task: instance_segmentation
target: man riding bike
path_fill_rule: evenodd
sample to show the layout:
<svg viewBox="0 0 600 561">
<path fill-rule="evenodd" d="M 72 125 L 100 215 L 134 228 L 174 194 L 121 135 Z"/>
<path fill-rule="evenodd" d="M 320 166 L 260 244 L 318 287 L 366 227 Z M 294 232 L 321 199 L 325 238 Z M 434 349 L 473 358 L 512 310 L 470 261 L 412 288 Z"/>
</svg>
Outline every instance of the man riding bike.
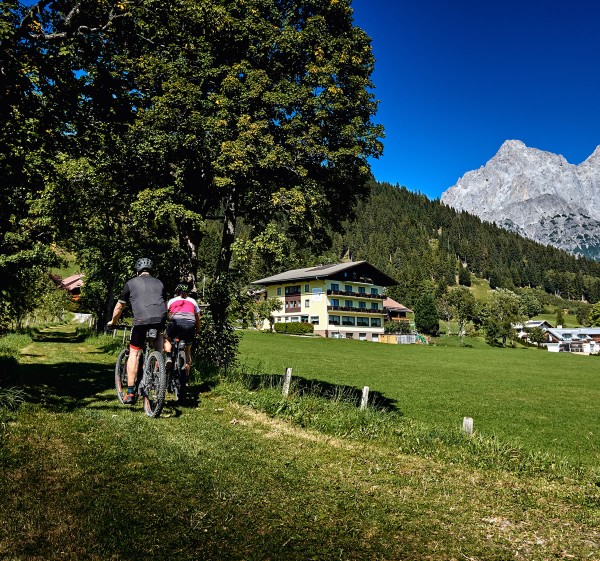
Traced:
<svg viewBox="0 0 600 561">
<path fill-rule="evenodd" d="M 169 323 L 166 332 L 166 338 L 164 346 L 167 357 L 166 363 L 168 368 L 172 363 L 172 359 L 170 355 L 172 348 L 171 342 L 177 337 L 185 342 L 186 367 L 186 373 L 188 380 L 191 364 L 191 349 L 195 334 L 199 333 L 200 327 L 200 309 L 196 300 L 188 296 L 188 285 L 183 283 L 178 285 L 175 292 L 176 296 L 168 301 L 167 306 L 169 318 Z"/>
<path fill-rule="evenodd" d="M 167 314 L 165 289 L 162 282 L 150 274 L 153 268 L 153 262 L 147 258 L 142 258 L 137 260 L 134 266 L 137 276 L 127 281 L 114 309 L 112 318 L 106 327 L 110 328 L 117 323 L 128 302 L 131 303 L 133 314 L 133 324 L 130 343 L 130 351 L 127 363 L 127 392 L 122 403 L 131 404 L 135 402 L 135 382 L 140 354 L 143 348 L 148 330 L 157 329 L 158 335 L 154 341 L 156 351 L 162 352 L 163 344 L 162 330 L 164 329 Z"/>
</svg>

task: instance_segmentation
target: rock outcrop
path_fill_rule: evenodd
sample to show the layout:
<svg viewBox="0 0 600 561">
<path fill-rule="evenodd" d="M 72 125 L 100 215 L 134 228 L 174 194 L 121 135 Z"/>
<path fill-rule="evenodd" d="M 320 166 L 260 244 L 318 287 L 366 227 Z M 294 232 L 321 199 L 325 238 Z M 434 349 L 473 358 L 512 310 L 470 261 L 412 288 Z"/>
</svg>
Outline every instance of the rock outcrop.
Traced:
<svg viewBox="0 0 600 561">
<path fill-rule="evenodd" d="M 528 147 L 519 140 L 507 140 L 501 147 L 497 154 L 483 167 L 465 174 L 455 185 L 444 192 L 441 198 L 443 203 L 458 210 L 463 210 L 534 240 L 596 259 L 600 259 L 600 146 L 580 165 L 569 164 L 563 156 Z"/>
</svg>

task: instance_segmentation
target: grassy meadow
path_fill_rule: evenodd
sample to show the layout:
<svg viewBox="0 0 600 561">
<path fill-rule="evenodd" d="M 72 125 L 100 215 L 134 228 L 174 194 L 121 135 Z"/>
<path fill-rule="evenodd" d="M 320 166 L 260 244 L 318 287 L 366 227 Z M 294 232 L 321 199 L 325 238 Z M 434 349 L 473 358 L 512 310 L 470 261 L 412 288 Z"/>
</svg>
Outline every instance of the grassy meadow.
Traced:
<svg viewBox="0 0 600 561">
<path fill-rule="evenodd" d="M 6 356 L 1 380 L 19 386 L 18 404 L 0 403 L 7 410 L 0 427 L 0 558 L 9 561 L 201 560 L 278 561 L 411 561 L 600 559 L 600 473 L 537 460 L 524 450 L 494 444 L 493 440 L 440 428 L 459 424 L 450 409 L 463 416 L 464 403 L 477 403 L 483 379 L 477 368 L 497 377 L 486 388 L 501 407 L 510 392 L 521 397 L 518 414 L 527 413 L 532 381 L 520 393 L 515 372 L 502 380 L 497 357 L 505 356 L 513 368 L 534 364 L 538 351 L 440 347 L 423 348 L 244 333 L 241 356 L 247 368 L 206 380 L 200 370 L 185 403 L 174 403 L 171 395 L 159 420 L 145 417 L 140 406 L 120 406 L 113 389 L 114 340 L 108 337 L 87 337 L 73 326 L 56 326 L 22 337 L 0 339 L 0 356 Z M 372 406 L 363 411 L 347 400 L 350 390 L 334 388 L 334 393 L 324 397 L 299 392 L 296 378 L 290 398 L 283 398 L 279 387 L 267 384 L 260 388 L 244 382 L 279 380 L 264 373 L 282 371 L 274 357 L 325 388 L 325 379 L 358 387 L 367 382 L 372 388 L 396 399 L 396 409 L 384 412 Z M 554 355 L 567 374 L 561 378 L 555 365 L 551 392 L 536 387 L 546 398 L 562 384 L 562 396 L 575 392 L 576 364 L 595 364 L 597 360 Z M 472 410 L 478 431 L 486 409 L 480 405 L 481 420 Z M 497 432 L 500 422 L 490 417 L 488 430 Z M 251 361 L 262 375 L 245 374 Z M 385 376 L 379 375 L 375 363 L 385 366 Z M 560 418 L 569 425 L 572 411 Z M 591 385 L 589 400 L 598 400 Z"/>
<path fill-rule="evenodd" d="M 473 347 L 447 346 L 391 345 L 345 340 L 298 337 L 247 331 L 241 339 L 241 360 L 246 370 L 258 373 L 280 374 L 292 366 L 294 375 L 307 379 L 360 388 L 366 385 L 394 403 L 394 407 L 407 417 L 437 427 L 447 428 L 460 427 L 464 416 L 473 417 L 475 430 L 480 434 L 524 447 L 534 452 L 551 454 L 576 464 L 595 466 L 600 465 L 600 411 L 597 405 L 600 401 L 600 358 L 554 353 L 536 349 L 509 349 L 491 348 L 475 340 Z"/>
</svg>

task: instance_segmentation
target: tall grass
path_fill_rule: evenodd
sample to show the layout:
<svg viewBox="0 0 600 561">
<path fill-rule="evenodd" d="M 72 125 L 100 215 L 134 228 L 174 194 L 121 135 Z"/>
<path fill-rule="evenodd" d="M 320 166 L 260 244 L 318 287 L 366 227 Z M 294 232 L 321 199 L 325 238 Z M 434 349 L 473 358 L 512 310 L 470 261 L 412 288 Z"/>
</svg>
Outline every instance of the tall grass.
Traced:
<svg viewBox="0 0 600 561">
<path fill-rule="evenodd" d="M 18 366 L 18 357 L 21 349 L 30 344 L 32 340 L 31 335 L 26 333 L 18 334 L 13 333 L 0 338 L 0 437 L 8 421 L 12 419 L 13 413 L 25 399 L 25 395 L 22 389 L 15 386 L 9 385 L 16 375 Z"/>
</svg>

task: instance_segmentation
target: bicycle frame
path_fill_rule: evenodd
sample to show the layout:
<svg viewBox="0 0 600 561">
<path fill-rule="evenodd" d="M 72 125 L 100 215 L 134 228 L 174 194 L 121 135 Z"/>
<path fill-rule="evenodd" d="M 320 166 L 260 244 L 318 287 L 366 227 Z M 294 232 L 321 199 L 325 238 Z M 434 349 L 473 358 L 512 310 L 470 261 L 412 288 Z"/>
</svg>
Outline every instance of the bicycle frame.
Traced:
<svg viewBox="0 0 600 561">
<path fill-rule="evenodd" d="M 143 398 L 145 413 L 151 417 L 158 417 L 164 404 L 167 382 L 167 376 L 162 353 L 153 349 L 153 342 L 157 335 L 156 329 L 148 331 L 144 347 L 141 352 L 135 382 L 135 395 Z M 118 356 L 115 367 L 115 384 L 118 400 L 124 404 L 123 390 L 127 383 L 127 364 L 129 357 L 129 345 Z M 131 329 L 129 326 L 115 326 L 119 328 Z"/>
</svg>

